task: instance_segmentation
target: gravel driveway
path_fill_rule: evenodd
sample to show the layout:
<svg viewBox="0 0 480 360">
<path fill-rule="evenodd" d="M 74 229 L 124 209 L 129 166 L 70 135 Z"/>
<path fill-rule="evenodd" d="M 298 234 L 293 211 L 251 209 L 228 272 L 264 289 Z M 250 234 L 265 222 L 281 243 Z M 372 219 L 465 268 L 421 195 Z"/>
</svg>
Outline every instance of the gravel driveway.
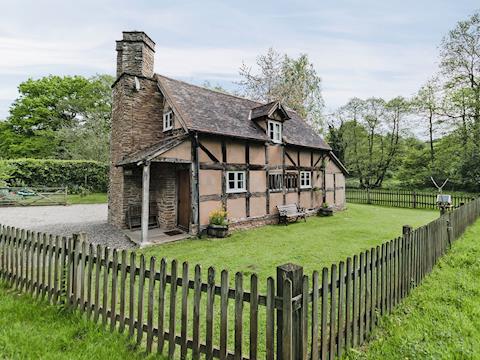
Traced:
<svg viewBox="0 0 480 360">
<path fill-rule="evenodd" d="M 112 248 L 123 249 L 136 247 L 127 237 L 123 232 L 107 223 L 107 204 L 89 204 L 87 205 L 51 206 L 9 207 L 0 207 L 0 224 L 18 227 L 20 228 L 44 232 L 55 235 L 70 236 L 75 232 L 87 232 L 88 240 L 94 244 L 102 244 Z"/>
</svg>

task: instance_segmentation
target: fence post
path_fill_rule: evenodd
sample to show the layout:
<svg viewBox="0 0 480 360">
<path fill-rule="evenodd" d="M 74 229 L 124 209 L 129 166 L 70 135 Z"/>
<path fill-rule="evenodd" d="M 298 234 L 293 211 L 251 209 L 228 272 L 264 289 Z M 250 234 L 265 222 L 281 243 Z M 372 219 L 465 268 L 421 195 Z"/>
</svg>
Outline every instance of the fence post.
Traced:
<svg viewBox="0 0 480 360">
<path fill-rule="evenodd" d="M 285 300 L 284 297 L 284 284 L 286 279 L 290 280 L 292 284 L 292 299 L 302 294 L 303 284 L 303 267 L 292 263 L 288 263 L 277 267 L 277 296 Z M 302 334 L 302 318 L 303 310 L 301 306 L 302 301 L 298 301 L 291 305 L 292 313 L 292 345 L 293 360 L 303 359 L 303 341 L 305 341 Z M 283 310 L 277 308 L 277 358 L 278 360 L 282 359 L 283 349 L 283 326 L 284 322 L 283 315 Z M 301 305 L 296 307 L 297 303 Z"/>
<path fill-rule="evenodd" d="M 413 208 L 416 208 L 417 206 L 417 195 L 416 191 L 413 191 Z"/>
<path fill-rule="evenodd" d="M 407 235 L 411 233 L 413 229 L 412 226 L 408 225 L 403 225 L 402 230 L 402 235 L 406 236 Z"/>
<path fill-rule="evenodd" d="M 367 187 L 367 204 L 371 204 L 370 189 L 371 188 Z"/>
<path fill-rule="evenodd" d="M 452 220 L 451 222 L 452 215 L 451 217 L 452 213 L 450 211 L 448 214 L 448 219 L 446 220 L 447 228 L 447 239 L 449 248 L 451 248 L 452 242 L 453 233 Z"/>
</svg>

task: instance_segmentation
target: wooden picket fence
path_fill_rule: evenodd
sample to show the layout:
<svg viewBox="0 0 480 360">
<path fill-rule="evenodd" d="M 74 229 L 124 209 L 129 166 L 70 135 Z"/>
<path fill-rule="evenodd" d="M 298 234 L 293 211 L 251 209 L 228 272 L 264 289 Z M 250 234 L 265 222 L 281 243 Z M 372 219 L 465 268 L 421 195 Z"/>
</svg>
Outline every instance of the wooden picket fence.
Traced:
<svg viewBox="0 0 480 360">
<path fill-rule="evenodd" d="M 437 193 L 405 190 L 375 189 L 346 188 L 346 196 L 347 202 L 365 204 L 369 204 L 387 206 L 406 208 L 416 208 L 437 209 Z M 452 206 L 456 207 L 469 202 L 477 196 L 472 195 L 460 195 L 454 194 L 451 196 L 452 200 Z"/>
<path fill-rule="evenodd" d="M 0 226 L 0 279 L 19 290 L 84 313 L 87 318 L 101 323 L 112 331 L 125 332 L 149 353 L 156 352 L 172 359 L 279 359 L 333 359 L 340 356 L 350 348 L 363 344 L 378 324 L 379 318 L 388 313 L 420 283 L 450 246 L 480 215 L 480 198 L 466 204 L 415 230 L 405 227 L 403 236 L 361 253 L 308 276 L 303 274 L 302 266 L 287 264 L 278 267 L 276 279 L 268 277 L 264 294 L 255 273 L 247 278 L 241 273 L 235 274 L 232 288 L 230 274 L 224 269 L 219 275 L 211 266 L 205 273 L 199 264 L 192 269 L 188 264 L 156 259 L 88 244 L 81 234 L 66 238 L 4 226 Z"/>
</svg>

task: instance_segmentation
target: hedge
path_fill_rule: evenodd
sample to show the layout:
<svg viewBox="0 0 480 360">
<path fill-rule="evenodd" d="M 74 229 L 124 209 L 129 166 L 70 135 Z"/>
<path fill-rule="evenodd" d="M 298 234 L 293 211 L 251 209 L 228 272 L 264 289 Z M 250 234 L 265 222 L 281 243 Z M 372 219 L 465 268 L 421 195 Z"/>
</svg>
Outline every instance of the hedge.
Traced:
<svg viewBox="0 0 480 360">
<path fill-rule="evenodd" d="M 44 159 L 11 159 L 7 160 L 0 160 L 0 168 L 6 169 L 9 173 L 5 183 L 10 186 L 43 186 L 54 187 L 67 186 L 70 192 L 77 192 L 81 189 L 85 189 L 96 192 L 106 192 L 108 185 L 108 164 L 95 161 L 83 160 L 66 160 Z"/>
</svg>

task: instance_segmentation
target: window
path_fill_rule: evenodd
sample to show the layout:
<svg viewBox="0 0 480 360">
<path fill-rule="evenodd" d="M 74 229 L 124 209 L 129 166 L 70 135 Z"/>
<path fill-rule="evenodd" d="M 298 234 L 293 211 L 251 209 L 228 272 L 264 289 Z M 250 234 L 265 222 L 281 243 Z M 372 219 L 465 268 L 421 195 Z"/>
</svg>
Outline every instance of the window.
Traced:
<svg viewBox="0 0 480 360">
<path fill-rule="evenodd" d="M 287 190 L 297 189 L 298 187 L 298 173 L 286 173 L 285 176 L 285 181 Z"/>
<path fill-rule="evenodd" d="M 173 129 L 173 112 L 171 111 L 169 111 L 163 114 L 163 131 L 167 131 Z"/>
<path fill-rule="evenodd" d="M 226 189 L 227 193 L 231 193 L 244 192 L 246 191 L 245 180 L 245 172 L 243 171 L 230 171 L 226 173 L 228 174 L 226 179 L 227 185 Z"/>
<path fill-rule="evenodd" d="M 282 173 L 272 173 L 274 174 L 269 174 L 269 181 L 268 185 L 270 190 L 282 190 L 283 186 L 283 177 Z"/>
<path fill-rule="evenodd" d="M 312 187 L 311 182 L 311 172 L 307 171 L 301 171 L 300 174 L 300 188 L 310 188 Z"/>
<path fill-rule="evenodd" d="M 268 133 L 269 137 L 273 142 L 277 143 L 281 143 L 282 141 L 282 125 L 280 122 L 272 121 L 268 121 Z"/>
</svg>

